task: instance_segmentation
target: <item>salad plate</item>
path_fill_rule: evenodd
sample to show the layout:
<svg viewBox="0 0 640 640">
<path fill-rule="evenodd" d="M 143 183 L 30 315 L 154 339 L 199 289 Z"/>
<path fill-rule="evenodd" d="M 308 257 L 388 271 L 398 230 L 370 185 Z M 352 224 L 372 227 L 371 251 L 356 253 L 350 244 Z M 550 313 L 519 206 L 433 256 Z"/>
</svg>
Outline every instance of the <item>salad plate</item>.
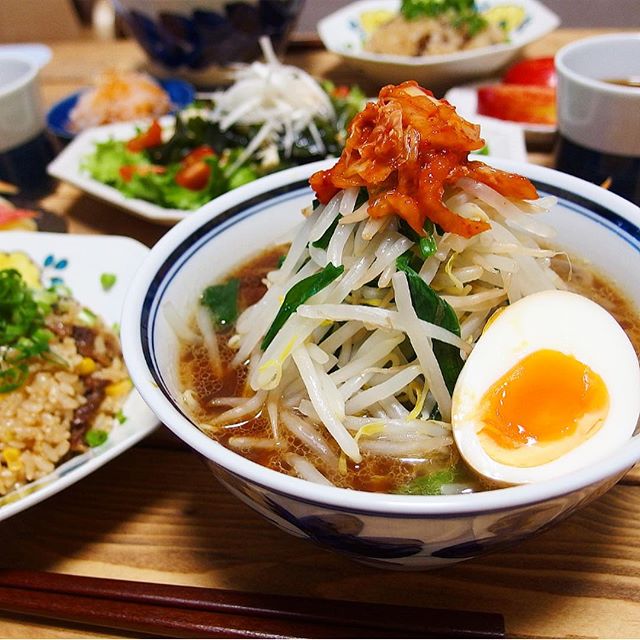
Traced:
<svg viewBox="0 0 640 640">
<path fill-rule="evenodd" d="M 102 236 L 59 234 L 40 232 L 0 233 L 0 253 L 20 252 L 27 255 L 31 261 L 40 267 L 40 278 L 43 285 L 62 284 L 68 286 L 76 299 L 111 325 L 119 323 L 125 295 L 131 278 L 141 265 L 148 252 L 146 247 L 133 239 L 116 236 Z M 154 430 L 158 424 L 157 419 L 140 397 L 137 391 L 132 390 L 126 400 L 121 415 L 104 443 L 70 459 L 55 468 L 53 472 L 44 477 L 13 490 L 0 498 L 0 521 L 10 517 L 52 496 L 85 477 L 135 444 Z M 100 277 L 108 273 L 113 286 L 105 288 Z"/>
<path fill-rule="evenodd" d="M 63 140 L 71 140 L 78 134 L 70 129 L 69 122 L 70 113 L 76 104 L 83 91 L 78 91 L 64 98 L 52 106 L 46 114 L 46 124 L 49 131 Z M 158 83 L 168 95 L 175 112 L 191 104 L 195 97 L 195 88 L 189 83 L 180 79 L 157 79 Z"/>
<path fill-rule="evenodd" d="M 133 137 L 138 129 L 149 124 L 144 122 L 128 122 L 101 126 L 89 129 L 77 135 L 48 166 L 48 173 L 54 177 L 71 184 L 86 193 L 124 210 L 138 217 L 158 223 L 168 225 L 174 224 L 187 216 L 189 212 L 183 210 L 166 208 L 144 200 L 127 197 L 115 188 L 102 183 L 92 177 L 83 168 L 84 159 L 94 152 L 96 144 L 110 139 L 127 140 Z M 158 120 L 162 126 L 170 126 L 174 121 L 173 116 L 166 116 Z"/>
<path fill-rule="evenodd" d="M 149 126 L 147 121 L 137 123 L 118 123 L 90 129 L 78 135 L 54 160 L 48 167 L 49 174 L 78 188 L 84 192 L 126 211 L 138 217 L 160 224 L 171 225 L 189 216 L 193 211 L 174 208 L 166 208 L 145 200 L 126 196 L 116 188 L 103 183 L 93 178 L 83 166 L 86 158 L 95 152 L 96 144 L 111 140 L 127 140 L 132 138 L 141 127 Z M 517 125 L 481 118 L 476 118 L 482 128 L 482 134 L 486 142 L 484 154 L 523 162 L 527 157 L 522 131 Z M 174 116 L 166 116 L 159 121 L 163 128 L 172 126 L 175 120 Z"/>
<path fill-rule="evenodd" d="M 540 146 L 547 146 L 553 143 L 557 129 L 556 125 L 512 122 L 491 117 L 478 115 L 477 89 L 481 86 L 499 83 L 500 79 L 495 78 L 477 82 L 470 83 L 451 88 L 443 97 L 452 104 L 456 105 L 456 109 L 462 116 L 471 121 L 476 122 L 484 121 L 489 126 L 507 124 L 521 131 L 527 143 Z"/>
</svg>

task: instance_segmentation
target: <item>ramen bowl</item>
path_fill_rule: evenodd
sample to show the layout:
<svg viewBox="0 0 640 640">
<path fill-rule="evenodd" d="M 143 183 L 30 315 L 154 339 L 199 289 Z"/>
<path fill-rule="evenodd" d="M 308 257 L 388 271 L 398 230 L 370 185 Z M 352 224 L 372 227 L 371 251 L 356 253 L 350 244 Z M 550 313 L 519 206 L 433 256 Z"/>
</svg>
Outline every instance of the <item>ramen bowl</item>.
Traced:
<svg viewBox="0 0 640 640">
<path fill-rule="evenodd" d="M 205 459 L 215 477 L 236 496 L 283 530 L 363 562 L 389 568 L 426 569 L 456 562 L 502 548 L 544 531 L 607 491 L 640 457 L 640 435 L 635 437 L 602 462 L 548 481 L 470 494 L 434 496 L 389 495 L 324 486 L 273 471 L 247 459 L 211 439 L 196 426 L 182 406 L 180 398 L 178 358 L 180 342 L 163 311 L 167 303 L 186 315 L 195 309 L 202 289 L 269 246 L 288 240 L 302 210 L 314 197 L 306 181 L 314 171 L 330 166 L 331 160 L 276 173 L 233 191 L 213 201 L 172 229 L 154 246 L 131 285 L 123 314 L 122 335 L 125 359 L 135 385 L 158 418 Z M 543 167 L 489 158 L 491 165 L 529 177 L 543 194 L 554 194 L 559 201 L 552 214 L 544 214 L 558 231 L 557 243 L 570 254 L 590 259 L 597 271 L 614 281 L 636 309 L 640 304 L 640 281 L 628 276 L 640 269 L 640 210 L 628 201 L 584 181 Z"/>
</svg>

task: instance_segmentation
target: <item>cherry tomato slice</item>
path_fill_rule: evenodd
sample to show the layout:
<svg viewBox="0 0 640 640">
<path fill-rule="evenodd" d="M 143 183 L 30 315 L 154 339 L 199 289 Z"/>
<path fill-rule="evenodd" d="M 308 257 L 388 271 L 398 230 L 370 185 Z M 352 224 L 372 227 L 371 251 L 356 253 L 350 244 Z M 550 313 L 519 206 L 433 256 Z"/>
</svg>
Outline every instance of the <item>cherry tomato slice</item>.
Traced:
<svg viewBox="0 0 640 640">
<path fill-rule="evenodd" d="M 183 167 L 188 166 L 194 163 L 207 157 L 211 157 L 216 155 L 213 149 L 208 145 L 202 145 L 197 147 L 184 157 L 181 163 Z"/>
<path fill-rule="evenodd" d="M 211 169 L 207 163 L 202 160 L 198 160 L 189 164 L 178 171 L 176 175 L 175 180 L 178 185 L 191 190 L 197 191 L 205 188 L 209 180 L 211 173 Z"/>
<path fill-rule="evenodd" d="M 162 130 L 160 125 L 157 120 L 154 120 L 147 131 L 141 133 L 126 143 L 127 150 L 134 152 L 139 152 L 145 149 L 154 147 L 160 145 L 162 142 Z"/>
<path fill-rule="evenodd" d="M 512 85 L 500 85 L 496 84 L 477 88 L 478 105 L 477 110 L 479 114 L 505 120 L 528 123 L 543 124 L 556 124 L 556 106 L 555 89 L 551 87 Z"/>
<path fill-rule="evenodd" d="M 345 85 L 338 85 L 333 89 L 332 93 L 334 97 L 339 98 L 345 98 L 349 96 L 350 90 L 349 86 Z"/>
<path fill-rule="evenodd" d="M 524 60 L 513 65 L 506 72 L 503 79 L 503 83 L 508 84 L 544 86 L 555 87 L 557 83 L 554 60 L 552 57 L 543 58 Z"/>
</svg>

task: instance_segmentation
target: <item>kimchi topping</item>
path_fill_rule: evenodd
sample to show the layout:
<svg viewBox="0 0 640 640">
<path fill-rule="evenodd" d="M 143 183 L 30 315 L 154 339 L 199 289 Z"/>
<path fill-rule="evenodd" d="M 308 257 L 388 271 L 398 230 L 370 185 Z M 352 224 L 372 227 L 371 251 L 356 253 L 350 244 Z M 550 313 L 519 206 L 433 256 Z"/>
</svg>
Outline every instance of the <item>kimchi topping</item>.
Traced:
<svg viewBox="0 0 640 640">
<path fill-rule="evenodd" d="M 365 187 L 369 194 L 369 215 L 374 218 L 398 214 L 419 234 L 424 235 L 425 222 L 429 220 L 447 231 L 468 238 L 488 229 L 490 225 L 487 221 L 468 219 L 457 214 L 444 205 L 445 190 L 461 178 L 467 177 L 488 185 L 507 198 L 536 199 L 538 195 L 532 183 L 525 177 L 495 169 L 481 162 L 468 160 L 468 153 L 484 146 L 479 127 L 460 117 L 449 103 L 435 99 L 431 92 L 421 87 L 413 80 L 383 87 L 376 103 L 369 103 L 352 121 L 344 150 L 334 168 L 312 174 L 310 183 L 321 203 L 326 204 L 338 191 L 351 187 Z"/>
</svg>

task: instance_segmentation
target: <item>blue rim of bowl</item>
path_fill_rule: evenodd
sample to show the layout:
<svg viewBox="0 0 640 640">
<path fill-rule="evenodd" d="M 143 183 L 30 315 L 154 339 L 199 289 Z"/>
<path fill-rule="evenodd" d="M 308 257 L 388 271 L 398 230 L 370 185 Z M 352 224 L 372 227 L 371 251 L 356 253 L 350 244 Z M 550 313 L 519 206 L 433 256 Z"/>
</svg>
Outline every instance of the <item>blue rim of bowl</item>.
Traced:
<svg viewBox="0 0 640 640">
<path fill-rule="evenodd" d="M 265 208 L 311 193 L 307 179 L 289 183 L 257 195 L 222 211 L 189 234 L 168 255 L 157 270 L 149 285 L 140 310 L 139 338 L 145 363 L 153 379 L 153 384 L 158 386 L 167 402 L 187 421 L 197 429 L 193 421 L 174 400 L 162 376 L 156 359 L 154 345 L 155 326 L 162 298 L 172 281 L 195 254 L 214 238 L 241 221 L 258 214 Z M 609 208 L 591 199 L 544 181 L 533 179 L 534 183 L 540 194 L 556 196 L 563 206 L 593 221 L 616 235 L 640 253 L 640 227 Z M 382 517 L 396 517 L 397 513 L 382 511 L 371 508 L 342 507 L 332 502 L 331 509 L 352 513 L 359 512 Z M 252 478 L 249 482 L 284 497 L 292 497 L 286 492 Z M 464 515 L 470 515 L 509 510 L 512 506 L 466 511 Z M 296 494 L 295 500 L 319 507 L 327 507 L 324 503 Z M 417 519 L 423 518 L 424 514 L 402 512 L 402 518 Z M 437 518 L 456 518 L 460 515 L 438 512 Z M 247 481 L 234 470 L 221 465 L 229 473 L 243 481 Z"/>
<path fill-rule="evenodd" d="M 82 92 L 78 91 L 61 100 L 52 106 L 47 113 L 46 118 L 46 125 L 49 132 L 62 139 L 69 140 L 73 139 L 77 134 L 69 129 L 69 115 L 71 111 L 76 104 Z M 186 107 L 194 101 L 195 97 L 195 89 L 193 85 L 181 79 L 158 79 L 157 81 L 168 94 L 174 108 L 170 113 L 174 113 Z"/>
</svg>

